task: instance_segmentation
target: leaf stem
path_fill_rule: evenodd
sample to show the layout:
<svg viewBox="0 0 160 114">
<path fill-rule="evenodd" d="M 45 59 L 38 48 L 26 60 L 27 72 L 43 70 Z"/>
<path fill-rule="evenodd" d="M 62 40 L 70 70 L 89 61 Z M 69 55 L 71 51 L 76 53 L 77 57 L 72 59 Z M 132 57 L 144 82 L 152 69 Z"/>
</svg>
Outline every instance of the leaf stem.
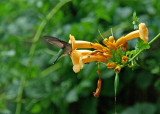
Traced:
<svg viewBox="0 0 160 114">
<path fill-rule="evenodd" d="M 128 62 L 130 62 L 138 56 L 144 49 L 139 50 L 136 54 L 136 55 L 133 56 Z M 158 35 L 151 40 L 148 44 L 151 45 L 154 41 L 160 37 L 160 32 Z"/>
<path fill-rule="evenodd" d="M 128 62 L 130 62 L 138 56 L 144 49 L 142 49 L 138 51 Z"/>
</svg>

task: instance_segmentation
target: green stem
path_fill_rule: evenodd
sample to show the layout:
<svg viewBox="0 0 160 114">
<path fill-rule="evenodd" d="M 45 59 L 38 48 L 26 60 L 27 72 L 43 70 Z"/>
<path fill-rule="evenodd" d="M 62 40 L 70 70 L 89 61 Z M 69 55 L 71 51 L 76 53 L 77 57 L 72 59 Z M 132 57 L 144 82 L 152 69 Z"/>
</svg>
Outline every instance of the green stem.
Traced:
<svg viewBox="0 0 160 114">
<path fill-rule="evenodd" d="M 160 37 L 160 33 L 148 43 L 149 45 L 153 43 L 156 39 Z"/>
<path fill-rule="evenodd" d="M 136 54 L 136 55 L 133 56 L 129 61 L 130 62 L 138 56 L 144 49 L 139 50 Z M 154 41 L 160 37 L 160 32 L 158 35 L 151 40 L 148 44 L 151 45 Z"/>
<path fill-rule="evenodd" d="M 144 49 L 139 50 L 136 54 L 136 55 L 133 56 L 129 61 L 130 62 L 138 56 Z"/>
<path fill-rule="evenodd" d="M 21 103 L 22 99 L 23 91 L 25 84 L 25 76 L 23 76 L 21 80 L 21 84 L 20 87 L 18 91 L 17 102 L 16 110 L 15 114 L 20 114 L 21 110 L 21 105 L 22 107 Z"/>
<path fill-rule="evenodd" d="M 45 25 L 46 25 L 47 21 L 49 21 L 60 8 L 64 5 L 70 1 L 72 0 L 66 0 L 64 1 L 63 1 L 57 4 L 49 13 L 46 17 L 47 18 L 43 20 L 40 25 L 37 31 L 33 40 L 33 43 L 30 50 L 29 54 L 30 56 L 29 61 L 27 65 L 28 67 L 27 71 L 28 73 L 27 75 L 30 75 L 30 69 L 31 71 L 30 67 L 31 63 L 36 47 L 36 42 L 38 41 L 43 29 L 44 29 Z M 20 114 L 21 112 L 22 102 L 22 98 L 25 85 L 26 81 L 26 74 L 25 77 L 24 75 L 21 79 L 21 84 L 18 91 L 17 99 L 16 112 L 15 114 Z"/>
</svg>

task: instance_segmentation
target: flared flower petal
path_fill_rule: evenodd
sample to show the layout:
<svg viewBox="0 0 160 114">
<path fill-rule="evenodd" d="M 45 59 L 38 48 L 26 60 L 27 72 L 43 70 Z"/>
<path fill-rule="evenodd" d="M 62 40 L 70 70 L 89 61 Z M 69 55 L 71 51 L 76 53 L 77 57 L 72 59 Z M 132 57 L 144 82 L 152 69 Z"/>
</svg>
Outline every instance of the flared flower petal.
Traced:
<svg viewBox="0 0 160 114">
<path fill-rule="evenodd" d="M 70 55 L 70 56 L 72 60 L 73 66 L 73 70 L 76 74 L 77 73 L 83 68 L 83 64 L 86 63 L 92 62 L 94 61 L 103 62 L 107 62 L 108 58 L 107 60 L 107 55 L 103 55 L 105 54 L 99 52 L 99 51 L 95 53 L 95 51 L 85 50 L 73 50 Z M 108 56 L 109 58 L 109 55 Z"/>
<path fill-rule="evenodd" d="M 76 50 L 75 50 L 73 51 L 72 51 L 70 55 L 73 65 L 73 70 L 76 74 L 77 73 L 81 70 L 80 69 L 84 68 L 83 67 L 83 63 L 81 61 L 82 54 L 80 53 Z"/>
<path fill-rule="evenodd" d="M 143 42 L 148 42 L 148 30 L 145 24 L 144 23 L 140 23 L 139 26 L 139 30 L 134 31 L 126 35 L 125 38 L 127 40 L 129 40 L 139 37 L 143 40 L 145 41 Z"/>
<path fill-rule="evenodd" d="M 145 24 L 144 23 L 140 23 L 139 26 L 139 31 L 140 37 L 143 41 L 144 40 L 145 43 L 148 42 L 148 30 Z"/>
</svg>

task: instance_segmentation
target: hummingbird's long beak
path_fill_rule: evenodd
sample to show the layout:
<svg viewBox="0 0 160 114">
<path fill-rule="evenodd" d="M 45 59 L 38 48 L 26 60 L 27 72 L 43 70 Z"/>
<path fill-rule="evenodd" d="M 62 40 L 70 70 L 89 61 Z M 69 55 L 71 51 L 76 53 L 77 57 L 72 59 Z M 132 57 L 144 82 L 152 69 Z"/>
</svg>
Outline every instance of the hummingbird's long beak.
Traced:
<svg viewBox="0 0 160 114">
<path fill-rule="evenodd" d="M 57 60 L 63 56 L 64 49 L 60 49 L 57 55 L 55 60 L 54 60 L 53 64 L 55 64 Z"/>
</svg>

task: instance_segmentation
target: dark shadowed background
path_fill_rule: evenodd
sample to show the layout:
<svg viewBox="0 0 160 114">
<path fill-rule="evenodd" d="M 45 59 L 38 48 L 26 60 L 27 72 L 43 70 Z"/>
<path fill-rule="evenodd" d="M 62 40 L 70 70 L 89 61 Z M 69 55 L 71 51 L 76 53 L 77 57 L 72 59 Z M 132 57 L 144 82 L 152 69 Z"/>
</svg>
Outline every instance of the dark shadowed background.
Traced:
<svg viewBox="0 0 160 114">
<path fill-rule="evenodd" d="M 160 31 L 160 4 L 159 0 L 80 0 L 74 0 L 71 2 L 66 2 L 62 0 L 1 0 L 0 3 L 0 114 L 81 114 L 112 114 L 115 112 L 114 91 L 114 71 L 107 69 L 105 65 L 101 64 L 99 69 L 102 77 L 102 90 L 98 99 L 95 98 L 92 93 L 96 90 L 98 76 L 96 71 L 98 68 L 95 62 L 84 65 L 84 68 L 79 73 L 75 74 L 72 69 L 72 63 L 70 57 L 62 57 L 54 66 L 52 63 L 59 50 L 44 40 L 43 35 L 48 35 L 57 37 L 68 42 L 70 34 L 74 35 L 76 39 L 94 42 L 99 41 L 99 42 L 103 41 L 98 32 L 99 29 L 105 38 L 111 36 L 111 28 L 116 39 L 134 30 L 132 22 L 133 13 L 135 10 L 140 22 L 144 22 L 147 26 L 149 31 L 149 41 L 157 35 Z M 138 61 L 139 67 L 135 68 L 134 70 L 127 68 L 122 69 L 120 76 L 120 83 L 117 98 L 117 106 L 116 106 L 118 114 L 160 114 L 160 40 L 158 40 L 152 44 L 150 49 L 141 54 Z M 129 41 L 129 50 L 134 49 L 137 39 Z"/>
</svg>

